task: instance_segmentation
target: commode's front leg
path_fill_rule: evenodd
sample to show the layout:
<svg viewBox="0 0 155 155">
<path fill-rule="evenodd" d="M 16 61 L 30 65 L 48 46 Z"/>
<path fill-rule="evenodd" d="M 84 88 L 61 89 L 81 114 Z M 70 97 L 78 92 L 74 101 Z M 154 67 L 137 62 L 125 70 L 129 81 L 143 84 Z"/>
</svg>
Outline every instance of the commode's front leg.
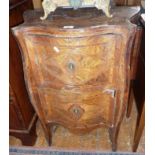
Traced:
<svg viewBox="0 0 155 155">
<path fill-rule="evenodd" d="M 112 147 L 112 151 L 114 151 L 114 153 L 117 149 L 117 143 L 118 135 L 120 128 L 120 124 L 115 127 L 113 127 L 109 128 L 109 136 L 111 141 Z"/>
<path fill-rule="evenodd" d="M 45 0 L 42 2 L 42 6 L 44 11 L 44 16 L 39 18 L 42 20 L 45 20 L 51 12 L 54 12 L 57 7 L 56 8 L 56 4 L 53 3 L 52 0 Z"/>
<path fill-rule="evenodd" d="M 49 125 L 44 123 L 44 121 L 40 120 L 41 122 L 42 127 L 44 131 L 45 136 L 47 144 L 49 145 L 47 146 L 51 146 L 52 142 L 52 131 L 51 133 L 52 126 Z"/>
</svg>

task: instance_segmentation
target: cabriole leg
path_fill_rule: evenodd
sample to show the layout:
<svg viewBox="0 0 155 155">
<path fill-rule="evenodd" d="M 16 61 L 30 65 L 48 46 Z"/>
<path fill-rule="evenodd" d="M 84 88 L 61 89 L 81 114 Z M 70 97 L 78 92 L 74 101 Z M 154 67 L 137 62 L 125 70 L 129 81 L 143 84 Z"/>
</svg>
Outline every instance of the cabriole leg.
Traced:
<svg viewBox="0 0 155 155">
<path fill-rule="evenodd" d="M 118 126 L 116 127 L 109 128 L 109 136 L 111 141 L 112 147 L 112 151 L 114 151 L 114 153 L 117 149 L 117 141 L 119 129 L 121 127 Z"/>
<path fill-rule="evenodd" d="M 48 125 L 41 122 L 41 124 L 43 128 L 46 140 L 49 146 L 51 146 L 52 142 L 52 140 L 51 142 L 52 136 L 51 127 Z"/>
</svg>

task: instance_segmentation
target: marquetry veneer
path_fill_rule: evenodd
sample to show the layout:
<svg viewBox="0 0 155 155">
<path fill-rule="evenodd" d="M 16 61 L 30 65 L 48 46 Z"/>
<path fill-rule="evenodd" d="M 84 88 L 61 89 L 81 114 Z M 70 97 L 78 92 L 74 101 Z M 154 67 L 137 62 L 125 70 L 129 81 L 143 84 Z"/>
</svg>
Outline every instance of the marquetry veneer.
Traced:
<svg viewBox="0 0 155 155">
<path fill-rule="evenodd" d="M 94 8 L 84 8 L 77 10 L 58 8 L 54 14 L 49 16 L 47 20 L 41 22 L 40 17 L 44 13 L 41 11 L 29 11 L 24 14 L 25 23 L 13 29 L 15 35 L 19 43 L 23 59 L 23 63 L 26 83 L 32 103 L 39 117 L 45 132 L 46 137 L 50 145 L 52 133 L 50 128 L 57 124 L 65 127 L 75 133 L 83 133 L 88 132 L 98 127 L 108 127 L 113 151 L 115 151 L 118 132 L 125 112 L 128 98 L 130 79 L 130 57 L 132 46 L 136 31 L 136 26 L 130 22 L 130 19 L 138 14 L 140 8 L 117 7 L 112 10 L 113 18 L 108 18 L 100 11 Z"/>
</svg>

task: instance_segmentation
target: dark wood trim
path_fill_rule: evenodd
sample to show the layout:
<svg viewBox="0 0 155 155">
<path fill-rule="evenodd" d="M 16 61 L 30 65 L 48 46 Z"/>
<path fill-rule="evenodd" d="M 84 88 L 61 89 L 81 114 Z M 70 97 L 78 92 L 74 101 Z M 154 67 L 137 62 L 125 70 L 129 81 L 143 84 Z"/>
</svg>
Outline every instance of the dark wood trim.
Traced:
<svg viewBox="0 0 155 155">
<path fill-rule="evenodd" d="M 19 130 L 9 129 L 10 134 L 11 132 L 18 133 L 23 133 L 28 134 L 32 128 L 37 119 L 37 114 L 35 112 L 34 116 L 33 116 L 28 128 L 29 129 L 23 130 Z"/>
<path fill-rule="evenodd" d="M 133 148 L 132 148 L 134 153 L 135 152 L 136 152 L 141 138 L 144 130 L 145 122 L 145 102 L 142 109 L 142 113 L 140 114 L 140 118 L 137 122 L 135 133 L 134 138 L 133 144 Z"/>
<path fill-rule="evenodd" d="M 9 10 L 11 10 L 23 4 L 24 3 L 25 3 L 29 0 L 23 0 L 19 2 L 10 6 L 9 5 Z"/>
<path fill-rule="evenodd" d="M 9 9 L 9 48 L 9 78 L 10 88 L 9 93 L 10 97 L 9 116 L 9 134 L 13 136 L 17 137 L 21 139 L 23 143 L 23 145 L 27 145 L 29 146 L 34 144 L 37 136 L 36 135 L 36 129 L 35 131 L 36 126 L 36 122 L 37 120 L 35 112 L 33 108 L 26 89 L 25 85 L 22 62 L 20 51 L 13 35 L 12 36 L 11 28 L 20 24 L 23 23 L 23 14 L 26 10 L 31 9 L 33 9 L 32 0 L 10 0 Z"/>
<path fill-rule="evenodd" d="M 33 146 L 35 143 L 37 138 L 36 129 L 36 125 L 37 119 L 35 119 L 35 120 L 31 127 L 31 130 L 27 131 L 24 133 L 23 131 L 19 132 L 10 132 L 9 135 L 14 136 L 15 136 L 15 137 L 20 139 L 22 143 L 22 145 L 27 146 Z"/>
</svg>

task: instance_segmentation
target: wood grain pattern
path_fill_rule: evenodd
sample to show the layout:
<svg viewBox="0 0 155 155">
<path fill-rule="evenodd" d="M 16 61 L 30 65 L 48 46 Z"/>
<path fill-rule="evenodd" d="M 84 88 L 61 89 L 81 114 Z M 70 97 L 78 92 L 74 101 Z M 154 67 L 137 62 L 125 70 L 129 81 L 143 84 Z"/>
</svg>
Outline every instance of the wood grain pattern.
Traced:
<svg viewBox="0 0 155 155">
<path fill-rule="evenodd" d="M 136 74 L 135 79 L 133 82 L 133 92 L 136 103 L 137 109 L 138 114 L 136 127 L 135 132 L 133 144 L 133 151 L 135 151 L 136 153 L 140 141 L 141 135 L 142 135 L 145 124 L 145 22 L 140 18 L 141 25 L 142 27 L 141 38 L 141 42 L 139 50 L 139 54 L 137 60 L 137 70 Z M 132 103 L 129 103 L 129 108 L 127 109 L 131 109 L 132 107 Z"/>
<path fill-rule="evenodd" d="M 22 23 L 23 22 L 23 18 L 22 16 L 23 12 L 27 10 L 27 9 L 31 9 L 33 8 L 31 0 L 10 0 L 9 3 L 9 26 L 10 30 L 9 35 L 9 80 L 10 87 L 9 92 L 9 134 L 13 136 L 15 136 L 21 139 L 24 146 L 25 145 L 29 145 L 29 146 L 34 144 L 36 139 L 35 127 L 36 117 L 35 112 L 32 106 L 26 89 L 23 72 L 23 68 L 22 64 L 21 55 L 17 44 L 13 35 L 12 36 L 11 28 Z"/>
<path fill-rule="evenodd" d="M 84 16 L 84 8 L 81 12 L 68 9 L 58 9 L 57 16 L 42 23 L 38 18 L 41 12 L 28 12 L 25 16 L 25 24 L 24 24 L 13 29 L 15 35 L 19 43 L 22 50 L 25 78 L 30 96 L 34 107 L 40 119 L 45 132 L 45 135 L 50 145 L 50 137 L 52 134 L 50 131 L 50 125 L 60 124 L 64 126 L 73 132 L 78 133 L 83 133 L 88 132 L 95 128 L 105 126 L 109 128 L 113 151 L 115 151 L 117 147 L 117 137 L 124 114 L 128 97 L 130 78 L 130 70 L 129 66 L 130 62 L 130 57 L 132 45 L 135 34 L 136 26 L 127 21 L 131 15 L 138 13 L 138 8 L 133 12 L 128 8 L 124 9 L 127 15 L 123 18 L 119 13 L 119 9 L 113 10 L 116 14 L 111 20 L 102 15 L 98 15 L 98 11 L 94 8 L 90 8 L 89 13 Z M 74 28 L 65 28 L 66 25 L 74 25 Z M 93 18 L 88 18 L 92 15 L 97 17 Z M 131 14 L 126 12 L 132 12 Z"/>
</svg>

